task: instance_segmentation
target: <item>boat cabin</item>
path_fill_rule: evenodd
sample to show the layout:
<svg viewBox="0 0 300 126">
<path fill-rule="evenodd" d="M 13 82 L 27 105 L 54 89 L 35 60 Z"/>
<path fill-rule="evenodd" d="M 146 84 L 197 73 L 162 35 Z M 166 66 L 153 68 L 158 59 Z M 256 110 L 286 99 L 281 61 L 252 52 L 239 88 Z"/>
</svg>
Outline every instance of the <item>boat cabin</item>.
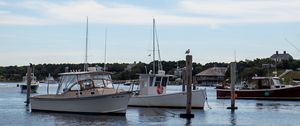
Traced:
<svg viewBox="0 0 300 126">
<path fill-rule="evenodd" d="M 260 89 L 265 89 L 280 88 L 285 86 L 280 82 L 280 78 L 276 77 L 252 77 L 253 81 L 254 79 L 255 84 L 255 88 Z"/>
<path fill-rule="evenodd" d="M 157 95 L 166 94 L 166 88 L 169 83 L 169 79 L 170 75 L 160 74 L 140 74 L 139 79 L 139 86 L 140 90 L 139 95 Z"/>
<path fill-rule="evenodd" d="M 34 76 L 34 73 L 31 73 L 31 84 L 35 84 L 38 83 L 36 76 Z M 23 76 L 23 82 L 22 80 L 23 84 L 25 84 L 26 86 L 27 82 L 27 72 L 25 76 Z"/>
<path fill-rule="evenodd" d="M 87 90 L 95 88 L 113 88 L 112 80 L 111 78 L 111 74 L 107 72 L 66 72 L 68 73 L 64 73 L 58 74 L 61 76 L 59 86 L 58 84 L 57 94 L 60 94 L 69 91 L 80 91 Z"/>
</svg>

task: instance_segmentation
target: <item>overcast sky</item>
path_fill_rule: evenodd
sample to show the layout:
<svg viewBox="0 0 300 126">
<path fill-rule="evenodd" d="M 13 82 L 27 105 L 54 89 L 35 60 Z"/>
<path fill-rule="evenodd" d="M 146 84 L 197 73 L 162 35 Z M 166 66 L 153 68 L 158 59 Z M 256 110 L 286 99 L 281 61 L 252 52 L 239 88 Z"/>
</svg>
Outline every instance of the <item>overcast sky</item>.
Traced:
<svg viewBox="0 0 300 126">
<path fill-rule="evenodd" d="M 50 1 L 42 0 L 0 0 L 0 66 L 17 65 L 26 65 L 29 63 L 39 64 L 44 63 L 82 63 L 84 59 L 85 42 L 86 16 L 89 17 L 89 47 L 88 61 L 91 63 L 104 61 L 104 52 L 105 30 L 107 28 L 107 62 L 124 62 L 131 63 L 135 61 L 150 62 L 152 58 L 147 55 L 151 53 L 152 47 L 152 18 L 156 18 L 158 37 L 162 60 L 172 61 L 183 60 L 185 57 L 185 50 L 190 49 L 194 61 L 203 64 L 209 62 L 229 62 L 234 60 L 234 52 L 236 52 L 236 59 L 240 60 L 270 57 L 277 49 L 281 54 L 284 50 L 292 55 L 295 59 L 300 59 L 300 52 L 296 50 L 300 49 L 300 0 L 113 0 L 48 0 Z"/>
</svg>

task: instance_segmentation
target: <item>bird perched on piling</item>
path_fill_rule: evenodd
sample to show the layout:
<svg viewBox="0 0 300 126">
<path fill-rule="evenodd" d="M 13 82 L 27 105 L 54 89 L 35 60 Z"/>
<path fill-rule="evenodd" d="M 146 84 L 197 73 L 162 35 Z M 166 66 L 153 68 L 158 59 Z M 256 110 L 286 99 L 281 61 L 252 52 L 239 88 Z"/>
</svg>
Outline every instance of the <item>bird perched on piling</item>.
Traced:
<svg viewBox="0 0 300 126">
<path fill-rule="evenodd" d="M 190 49 L 186 50 L 185 54 L 189 54 L 190 53 Z"/>
</svg>

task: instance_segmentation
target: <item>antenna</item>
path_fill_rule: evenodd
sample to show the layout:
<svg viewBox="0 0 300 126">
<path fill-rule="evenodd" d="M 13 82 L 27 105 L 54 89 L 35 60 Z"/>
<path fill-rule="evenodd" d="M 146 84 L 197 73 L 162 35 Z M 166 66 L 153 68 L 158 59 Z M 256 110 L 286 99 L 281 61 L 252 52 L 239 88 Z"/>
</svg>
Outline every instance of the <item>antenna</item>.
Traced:
<svg viewBox="0 0 300 126">
<path fill-rule="evenodd" d="M 88 60 L 87 62 L 88 58 L 88 53 L 87 55 L 88 51 L 87 53 L 88 47 L 88 15 L 87 17 L 86 30 L 86 43 L 85 47 L 86 45 L 85 50 L 85 56 L 84 67 L 84 71 L 87 71 L 88 67 Z"/>
<path fill-rule="evenodd" d="M 107 45 L 106 47 L 107 43 L 107 28 L 105 28 L 105 43 L 104 56 L 104 67 L 103 69 L 105 72 L 106 68 L 106 55 Z"/>
<path fill-rule="evenodd" d="M 153 74 L 155 74 L 155 18 L 153 18 Z"/>
<path fill-rule="evenodd" d="M 300 50 L 292 43 L 286 38 L 285 39 L 286 43 L 287 42 L 299 52 L 300 52 Z M 300 37 L 300 36 L 299 35 L 299 37 Z"/>
<path fill-rule="evenodd" d="M 236 63 L 236 50 L 234 50 L 234 60 Z"/>
</svg>

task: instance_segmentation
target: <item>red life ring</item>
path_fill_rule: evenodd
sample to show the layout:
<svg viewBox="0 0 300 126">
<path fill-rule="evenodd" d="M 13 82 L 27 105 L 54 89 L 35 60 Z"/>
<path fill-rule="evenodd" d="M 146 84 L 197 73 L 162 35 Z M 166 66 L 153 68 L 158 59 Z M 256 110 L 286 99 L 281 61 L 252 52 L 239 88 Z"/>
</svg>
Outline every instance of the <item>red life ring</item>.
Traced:
<svg viewBox="0 0 300 126">
<path fill-rule="evenodd" d="M 163 85 L 162 87 L 159 83 L 159 85 L 157 85 L 156 92 L 157 90 L 157 94 L 162 94 L 164 90 Z"/>
</svg>

